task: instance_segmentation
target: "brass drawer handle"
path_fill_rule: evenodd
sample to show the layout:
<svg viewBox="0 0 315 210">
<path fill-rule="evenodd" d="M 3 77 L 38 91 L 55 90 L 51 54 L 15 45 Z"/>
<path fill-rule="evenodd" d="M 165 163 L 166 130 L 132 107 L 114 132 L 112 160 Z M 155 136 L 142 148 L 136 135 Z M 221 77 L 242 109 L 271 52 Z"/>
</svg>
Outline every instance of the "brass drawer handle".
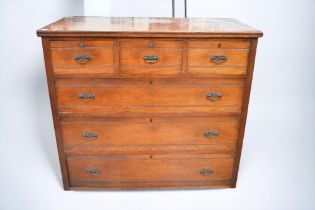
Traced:
<svg viewBox="0 0 315 210">
<path fill-rule="evenodd" d="M 149 56 L 144 56 L 144 58 L 143 58 L 145 62 L 149 64 L 153 64 L 157 62 L 160 58 L 160 56 L 152 55 L 147 55 Z"/>
<path fill-rule="evenodd" d="M 80 94 L 79 94 L 78 98 L 82 101 L 90 101 L 95 100 L 96 95 L 95 94 L 87 93 L 82 93 Z"/>
<path fill-rule="evenodd" d="M 76 55 L 74 56 L 74 60 L 81 64 L 84 64 L 90 61 L 91 61 L 92 57 L 89 55 L 79 54 L 81 55 Z"/>
<path fill-rule="evenodd" d="M 82 137 L 83 137 L 87 139 L 96 139 L 98 136 L 99 135 L 95 132 L 84 132 L 82 133 Z"/>
<path fill-rule="evenodd" d="M 219 136 L 219 132 L 217 131 L 205 131 L 203 135 L 205 136 L 203 137 L 210 138 L 217 138 Z"/>
<path fill-rule="evenodd" d="M 102 171 L 102 169 L 98 168 L 87 168 L 86 171 L 87 174 L 92 175 L 97 175 L 101 173 Z"/>
<path fill-rule="evenodd" d="M 214 170 L 211 168 L 200 168 L 199 173 L 204 176 L 210 175 L 214 173 Z"/>
<path fill-rule="evenodd" d="M 222 93 L 217 92 L 215 93 L 207 93 L 206 97 L 207 97 L 208 100 L 213 101 L 217 101 L 221 99 L 222 97 Z"/>
<path fill-rule="evenodd" d="M 210 60 L 214 63 L 216 64 L 220 64 L 226 62 L 228 59 L 228 57 L 224 55 L 212 55 L 214 56 L 210 56 Z"/>
</svg>

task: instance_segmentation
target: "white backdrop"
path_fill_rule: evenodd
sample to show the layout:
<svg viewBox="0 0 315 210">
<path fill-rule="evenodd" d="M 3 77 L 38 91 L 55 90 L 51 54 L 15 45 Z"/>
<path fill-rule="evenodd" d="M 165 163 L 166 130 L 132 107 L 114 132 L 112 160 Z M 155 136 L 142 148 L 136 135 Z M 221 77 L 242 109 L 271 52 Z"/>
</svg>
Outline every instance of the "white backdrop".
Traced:
<svg viewBox="0 0 315 210">
<path fill-rule="evenodd" d="M 188 17 L 232 17 L 264 31 L 264 37 L 259 40 L 251 98 L 237 189 L 170 191 L 66 192 L 62 189 L 61 177 L 58 162 L 43 61 L 40 39 L 36 37 L 35 30 L 64 16 L 80 15 L 127 16 L 171 16 L 171 0 L 150 1 L 146 0 L 66 0 L 0 0 L 0 57 L 1 61 L 0 78 L 1 101 L 0 134 L 0 209 L 46 210 L 73 209 L 127 209 L 132 210 L 151 209 L 197 209 L 244 210 L 248 209 L 263 210 L 311 210 L 315 205 L 315 44 L 315 1 L 311 0 L 267 0 L 263 1 L 253 0 L 222 0 L 218 1 L 188 0 Z M 177 15 L 181 11 L 178 0 Z"/>
</svg>

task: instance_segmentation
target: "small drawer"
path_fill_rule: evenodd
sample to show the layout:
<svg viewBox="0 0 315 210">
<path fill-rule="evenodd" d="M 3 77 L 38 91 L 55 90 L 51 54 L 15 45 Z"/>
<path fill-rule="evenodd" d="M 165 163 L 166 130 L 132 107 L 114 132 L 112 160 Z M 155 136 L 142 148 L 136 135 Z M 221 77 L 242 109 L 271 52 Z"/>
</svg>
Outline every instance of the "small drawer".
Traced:
<svg viewBox="0 0 315 210">
<path fill-rule="evenodd" d="M 139 187 L 145 185 L 167 185 L 171 186 L 176 183 L 181 183 L 184 185 L 201 182 L 205 185 L 210 185 L 219 182 L 229 183 L 232 175 L 233 162 L 233 158 L 214 158 L 210 155 L 199 155 L 179 154 L 181 155 L 171 154 L 160 155 L 158 154 L 146 155 L 131 155 L 109 156 L 100 155 L 96 156 L 91 156 L 73 155 L 67 157 L 67 162 L 70 184 L 72 187 L 81 186 L 98 186 L 109 187 L 126 186 L 127 183 L 130 186 Z"/>
<path fill-rule="evenodd" d="M 177 145 L 210 145 L 217 144 L 226 146 L 226 151 L 235 148 L 236 142 L 238 135 L 239 121 L 239 117 L 224 117 L 220 118 L 210 117 L 151 117 L 125 118 L 114 117 L 100 118 L 96 119 L 92 118 L 84 118 L 79 121 L 69 119 L 61 122 L 61 126 L 64 146 L 114 146 L 122 145 L 137 146 L 146 145 L 150 146 Z"/>
<path fill-rule="evenodd" d="M 198 48 L 200 49 L 192 48 L 188 48 L 188 61 L 187 74 L 200 74 L 216 76 L 226 76 L 245 77 L 247 72 L 248 57 L 248 53 L 249 53 L 248 49 L 216 49 Z"/>
<path fill-rule="evenodd" d="M 52 60 L 53 70 L 55 74 L 93 73 L 114 74 L 114 64 L 113 41 L 55 41 L 51 41 L 51 56 Z M 79 47 L 81 43 L 82 47 Z"/>
<path fill-rule="evenodd" d="M 196 40 L 188 42 L 188 61 L 187 74 L 201 74 L 205 76 L 209 76 L 234 77 L 245 77 L 247 72 L 248 56 L 249 51 L 250 43 L 249 41 L 241 40 Z"/>
<path fill-rule="evenodd" d="M 53 49 L 51 50 L 52 62 L 54 68 L 67 67 L 73 67 L 80 68 L 78 67 L 84 68 L 89 67 L 100 66 L 98 67 L 105 66 L 113 66 L 114 64 L 113 53 L 113 49 L 109 48 L 105 48 L 85 49 L 74 49 L 70 48 L 68 49 L 63 49 L 59 48 L 57 49 Z"/>
<path fill-rule="evenodd" d="M 145 74 L 150 75 L 163 75 L 180 74 L 182 67 L 183 45 L 183 41 L 151 40 L 135 39 L 133 40 L 124 40 L 120 42 L 120 70 L 122 74 L 131 75 L 141 75 Z"/>
<path fill-rule="evenodd" d="M 120 65 L 123 67 L 137 67 L 141 66 L 146 67 L 157 67 L 155 66 L 164 67 L 177 67 L 182 65 L 182 49 L 167 49 L 163 48 L 155 49 L 150 49 L 128 48 L 122 48 L 120 51 Z"/>
</svg>

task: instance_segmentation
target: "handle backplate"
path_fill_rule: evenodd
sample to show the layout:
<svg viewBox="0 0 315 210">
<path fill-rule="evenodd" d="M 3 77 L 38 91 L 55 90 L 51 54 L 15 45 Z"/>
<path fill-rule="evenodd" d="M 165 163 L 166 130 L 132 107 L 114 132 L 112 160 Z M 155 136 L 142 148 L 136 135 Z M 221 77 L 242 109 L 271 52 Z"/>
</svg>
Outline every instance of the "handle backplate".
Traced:
<svg viewBox="0 0 315 210">
<path fill-rule="evenodd" d="M 95 132 L 83 132 L 82 134 L 82 138 L 83 137 L 90 140 L 91 139 L 96 139 L 98 136 L 99 135 Z"/>
<path fill-rule="evenodd" d="M 98 168 L 87 168 L 86 171 L 87 174 L 92 175 L 97 175 L 101 173 L 102 171 L 102 169 Z"/>
<path fill-rule="evenodd" d="M 80 54 L 79 55 L 75 55 L 74 58 L 74 60 L 81 64 L 84 64 L 90 61 L 91 61 L 92 57 L 90 55 Z"/>
<path fill-rule="evenodd" d="M 224 55 L 212 55 L 211 57 L 210 55 L 210 59 L 213 63 L 217 64 L 220 64 L 226 62 L 228 59 L 228 57 Z"/>
<path fill-rule="evenodd" d="M 83 93 L 79 94 L 78 98 L 82 101 L 90 101 L 95 100 L 96 95 L 91 93 Z"/>
<path fill-rule="evenodd" d="M 157 62 L 160 58 L 160 56 L 154 55 L 148 55 L 143 57 L 144 61 L 145 62 L 149 64 L 153 64 Z"/>
<path fill-rule="evenodd" d="M 203 137 L 210 138 L 217 138 L 219 136 L 219 132 L 217 131 L 205 131 L 203 135 L 205 136 Z"/>
<path fill-rule="evenodd" d="M 207 93 L 206 97 L 207 97 L 208 100 L 213 101 L 217 101 L 221 99 L 223 95 L 221 94 L 223 93 L 215 92 L 213 93 Z"/>
<path fill-rule="evenodd" d="M 211 168 L 200 168 L 199 173 L 204 176 L 208 176 L 214 173 L 214 170 Z"/>
</svg>

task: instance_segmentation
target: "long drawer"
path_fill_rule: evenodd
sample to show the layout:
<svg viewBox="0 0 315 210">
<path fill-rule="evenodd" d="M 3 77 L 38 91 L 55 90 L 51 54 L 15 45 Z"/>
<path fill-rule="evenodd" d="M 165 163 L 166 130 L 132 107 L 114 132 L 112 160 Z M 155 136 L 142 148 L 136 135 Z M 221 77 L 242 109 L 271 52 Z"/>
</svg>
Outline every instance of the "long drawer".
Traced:
<svg viewBox="0 0 315 210">
<path fill-rule="evenodd" d="M 201 154 L 197 155 L 183 154 L 179 155 L 171 154 L 158 155 L 160 154 L 149 155 L 133 155 L 107 156 L 101 155 L 95 156 L 73 155 L 67 158 L 67 162 L 70 184 L 72 187 L 81 186 L 87 187 L 92 186 L 113 187 L 118 186 L 122 187 L 128 185 L 129 187 L 154 186 L 159 185 L 172 186 L 180 183 L 184 185 L 191 183 L 206 185 L 212 185 L 216 182 L 228 185 L 231 179 L 234 158 L 221 156 L 215 157 L 213 155 Z"/>
<path fill-rule="evenodd" d="M 150 117 L 127 118 L 125 117 L 104 117 L 102 118 L 90 118 L 70 119 L 61 122 L 61 126 L 64 146 L 121 146 L 125 145 L 134 146 L 176 145 L 210 145 L 214 144 L 223 145 L 228 149 L 234 148 L 238 134 L 239 118 L 235 117 L 216 118 L 202 117 Z"/>
<path fill-rule="evenodd" d="M 188 106 L 197 107 L 207 106 L 208 107 L 218 106 L 241 107 L 243 91 L 244 87 L 240 85 L 221 85 L 217 84 L 213 85 L 209 83 L 200 85 L 196 84 L 181 84 L 177 85 L 171 82 L 162 84 L 148 83 L 139 84 L 125 83 L 120 84 L 114 83 L 106 83 L 96 85 L 83 83 L 74 85 L 60 85 L 56 86 L 57 104 L 59 106 L 83 106 L 87 108 L 92 107 L 106 106 L 109 107 L 126 106 L 131 107 L 135 106 L 154 107 L 182 107 L 184 108 Z"/>
</svg>

